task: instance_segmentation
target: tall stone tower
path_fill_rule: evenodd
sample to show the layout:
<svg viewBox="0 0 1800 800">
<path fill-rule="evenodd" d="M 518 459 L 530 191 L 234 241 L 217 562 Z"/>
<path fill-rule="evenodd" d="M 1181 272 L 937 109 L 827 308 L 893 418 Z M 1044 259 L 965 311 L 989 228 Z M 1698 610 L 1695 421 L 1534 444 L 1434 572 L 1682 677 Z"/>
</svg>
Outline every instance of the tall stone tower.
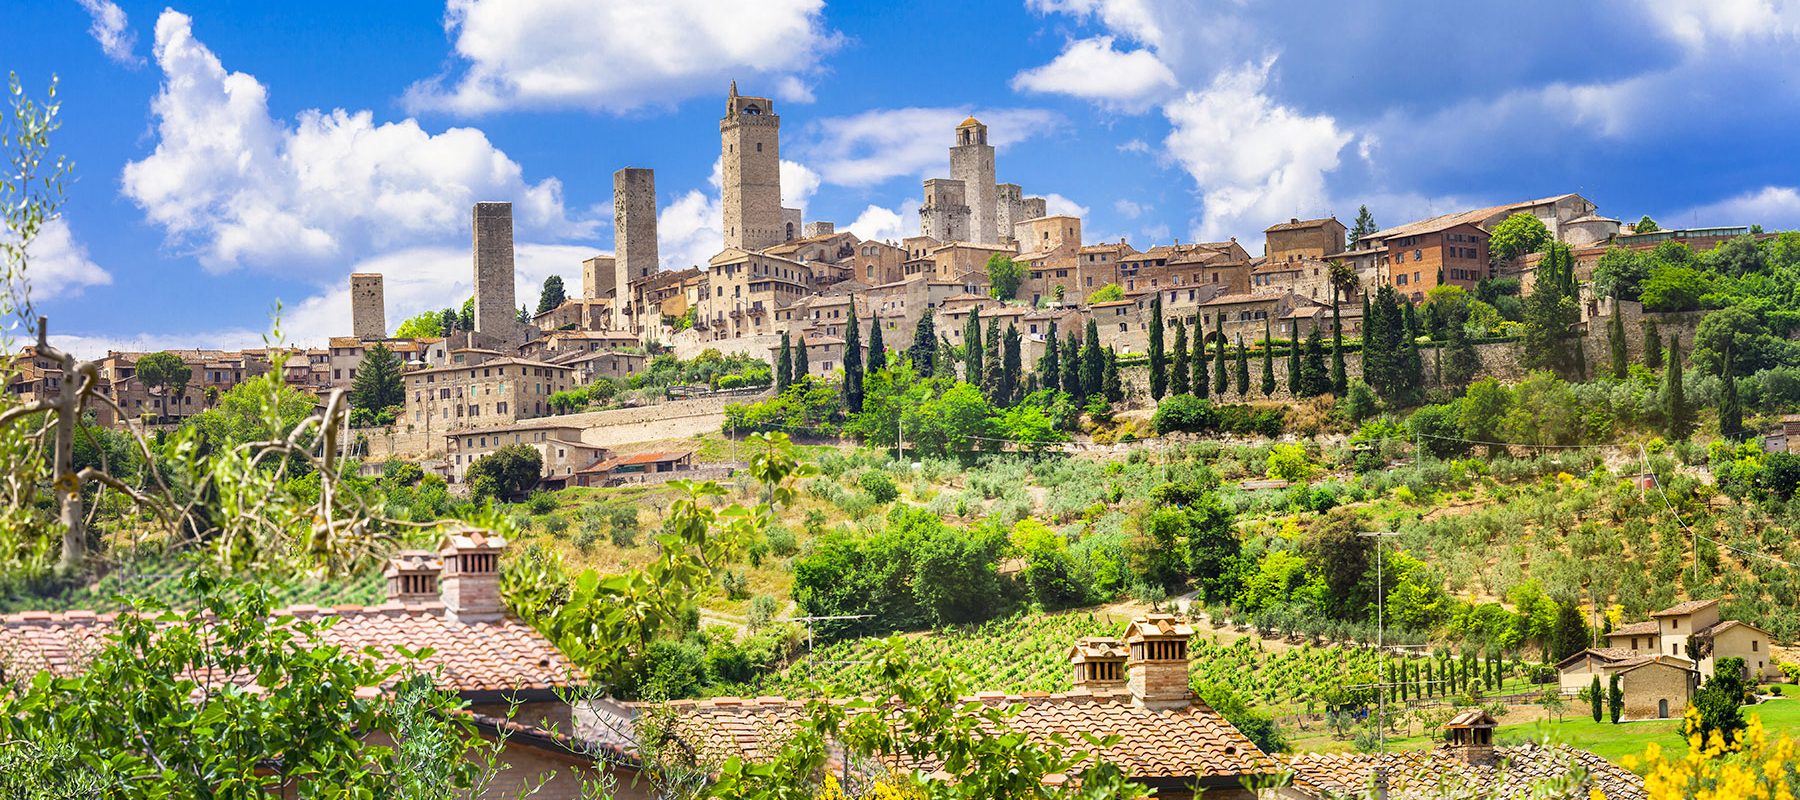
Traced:
<svg viewBox="0 0 1800 800">
<path fill-rule="evenodd" d="M 518 333 L 517 310 L 515 295 L 515 270 L 512 205 L 508 202 L 481 202 L 475 204 L 473 212 L 474 302 L 474 330 L 501 343 L 513 344 Z"/>
<path fill-rule="evenodd" d="M 965 184 L 959 180 L 934 178 L 924 181 L 924 199 L 920 209 L 922 234 L 944 243 L 975 241 L 970 234 L 971 211 L 967 203 Z"/>
<path fill-rule="evenodd" d="M 383 275 L 372 273 L 355 273 L 350 276 L 350 289 L 352 308 L 352 321 L 353 335 L 362 341 L 386 339 L 384 288 Z"/>
<path fill-rule="evenodd" d="M 985 244 L 998 243 L 1001 239 L 996 215 L 995 150 L 988 142 L 988 128 L 973 117 L 968 117 L 955 129 L 955 144 L 950 150 L 950 178 L 963 182 L 970 211 L 970 241 Z"/>
<path fill-rule="evenodd" d="M 720 121 L 722 152 L 724 246 L 751 250 L 757 250 L 782 243 L 785 234 L 781 212 L 779 152 L 779 116 L 775 114 L 769 98 L 740 96 L 733 80 L 729 94 L 726 115 Z"/>
<path fill-rule="evenodd" d="M 638 309 L 629 309 L 635 284 L 654 275 L 659 268 L 654 170 L 641 168 L 623 168 L 614 173 L 615 267 L 613 317 L 613 328 L 623 330 L 636 330 L 632 322 Z"/>
</svg>

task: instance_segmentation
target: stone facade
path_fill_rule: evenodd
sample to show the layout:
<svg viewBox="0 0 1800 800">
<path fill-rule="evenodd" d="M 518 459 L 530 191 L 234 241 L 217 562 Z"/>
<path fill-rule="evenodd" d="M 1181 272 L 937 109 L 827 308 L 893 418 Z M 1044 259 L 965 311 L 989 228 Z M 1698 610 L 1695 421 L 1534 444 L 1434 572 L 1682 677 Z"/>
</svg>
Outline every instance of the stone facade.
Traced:
<svg viewBox="0 0 1800 800">
<path fill-rule="evenodd" d="M 473 209 L 474 313 L 475 332 L 513 346 L 521 344 L 515 296 L 515 265 L 512 204 L 507 202 L 480 202 Z"/>
<path fill-rule="evenodd" d="M 813 293 L 813 272 L 806 264 L 767 254 L 728 249 L 712 260 L 708 277 L 708 292 L 699 300 L 696 326 L 707 339 L 727 339 L 775 333 L 774 314 Z"/>
<path fill-rule="evenodd" d="M 950 150 L 950 178 L 964 183 L 966 201 L 970 209 L 969 226 L 970 241 L 986 244 L 1000 243 L 1002 238 L 997 219 L 995 173 L 995 149 L 987 141 L 988 127 L 971 116 L 955 129 L 955 144 Z"/>
<path fill-rule="evenodd" d="M 451 366 L 409 372 L 404 378 L 407 393 L 404 413 L 395 426 L 408 432 L 441 433 L 457 430 L 507 425 L 552 413 L 546 402 L 551 395 L 572 388 L 571 368 L 518 358 L 476 357 L 466 351 L 453 352 Z"/>
<path fill-rule="evenodd" d="M 803 210 L 797 208 L 783 207 L 780 210 L 782 241 L 793 241 L 804 236 Z"/>
<path fill-rule="evenodd" d="M 659 268 L 656 192 L 653 169 L 625 168 L 614 172 L 614 199 L 615 249 L 613 286 L 622 301 L 631 298 L 630 287 L 655 275 Z M 627 313 L 623 302 L 614 303 L 612 327 L 628 331 L 632 320 L 644 317 Z"/>
<path fill-rule="evenodd" d="M 835 234 L 835 223 L 830 221 L 814 221 L 803 224 L 803 238 L 810 238 L 820 236 Z"/>
<path fill-rule="evenodd" d="M 383 275 L 371 273 L 355 273 L 350 276 L 350 289 L 352 308 L 352 331 L 354 336 L 360 339 L 369 340 L 386 338 L 385 308 Z"/>
<path fill-rule="evenodd" d="M 1265 229 L 1265 256 L 1270 263 L 1308 259 L 1320 259 L 1343 251 L 1345 246 L 1346 228 L 1333 217 L 1308 220 L 1291 219 L 1286 223 L 1275 225 Z"/>
<path fill-rule="evenodd" d="M 782 216 L 779 159 L 779 119 L 769 98 L 739 96 L 735 81 L 731 85 L 726 114 L 721 120 L 723 225 L 725 247 L 756 250 L 785 241 Z"/>
<path fill-rule="evenodd" d="M 970 241 L 971 210 L 968 204 L 965 183 L 959 180 L 934 178 L 924 181 L 924 199 L 920 209 L 922 235 L 943 242 L 963 242 Z"/>
<path fill-rule="evenodd" d="M 607 298 L 614 295 L 617 287 L 616 260 L 614 256 L 598 255 L 582 261 L 582 298 L 591 300 Z M 622 297 L 628 299 L 630 295 L 618 293 Z"/>
</svg>

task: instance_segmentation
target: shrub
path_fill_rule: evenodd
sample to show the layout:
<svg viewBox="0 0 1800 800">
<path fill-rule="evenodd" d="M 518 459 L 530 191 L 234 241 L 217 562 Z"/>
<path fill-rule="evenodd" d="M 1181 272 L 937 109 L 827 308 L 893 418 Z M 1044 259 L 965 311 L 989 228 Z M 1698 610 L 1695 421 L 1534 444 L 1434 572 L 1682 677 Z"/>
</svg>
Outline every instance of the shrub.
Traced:
<svg viewBox="0 0 1800 800">
<path fill-rule="evenodd" d="M 863 472 L 858 478 L 858 484 L 876 503 L 884 505 L 897 499 L 899 492 L 897 485 L 893 478 L 885 471 L 877 469 L 871 469 Z"/>
<path fill-rule="evenodd" d="M 608 508 L 607 515 L 609 532 L 612 543 L 619 547 L 630 547 L 634 545 L 640 528 L 637 507 L 628 505 L 615 505 Z"/>
<path fill-rule="evenodd" d="M 543 524 L 544 530 L 549 534 L 553 536 L 559 536 L 567 531 L 570 525 L 569 519 L 559 514 L 551 514 L 543 519 Z"/>
<path fill-rule="evenodd" d="M 555 511 L 557 507 L 557 500 L 552 493 L 544 491 L 536 491 L 531 494 L 524 505 L 532 515 L 544 515 Z"/>
<path fill-rule="evenodd" d="M 1151 422 L 1158 435 L 1176 432 L 1201 433 L 1209 431 L 1216 425 L 1216 414 L 1210 402 L 1190 395 L 1172 395 L 1161 400 Z"/>
</svg>

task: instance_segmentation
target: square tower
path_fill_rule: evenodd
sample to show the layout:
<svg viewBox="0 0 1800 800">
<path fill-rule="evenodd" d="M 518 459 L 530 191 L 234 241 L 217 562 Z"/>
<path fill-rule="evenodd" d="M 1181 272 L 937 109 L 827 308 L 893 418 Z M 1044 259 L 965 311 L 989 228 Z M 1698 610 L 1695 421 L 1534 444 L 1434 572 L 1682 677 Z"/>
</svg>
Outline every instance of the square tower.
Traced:
<svg viewBox="0 0 1800 800">
<path fill-rule="evenodd" d="M 725 247 L 758 250 L 784 242 L 781 206 L 779 155 L 779 116 L 775 114 L 769 98 L 740 96 L 734 80 L 731 85 L 726 114 L 721 120 L 723 221 Z"/>
<path fill-rule="evenodd" d="M 984 244 L 998 243 L 1001 239 L 996 210 L 997 190 L 995 182 L 995 150 L 988 142 L 988 127 L 971 116 L 958 125 L 955 131 L 955 144 L 950 150 L 950 178 L 964 183 L 967 203 L 970 209 L 970 232 L 968 241 Z"/>
<path fill-rule="evenodd" d="M 475 204 L 473 212 L 474 298 L 474 331 L 511 343 L 518 330 L 515 294 L 515 263 L 512 207 L 510 202 L 483 202 Z"/>
<path fill-rule="evenodd" d="M 967 204 L 965 184 L 959 180 L 934 178 L 924 181 L 924 198 L 921 210 L 921 234 L 944 243 L 972 241 L 970 234 L 971 211 Z"/>
<path fill-rule="evenodd" d="M 616 260 L 615 256 L 597 255 L 583 261 L 582 283 L 582 298 L 590 300 L 603 299 L 613 294 L 616 286 Z"/>
<path fill-rule="evenodd" d="M 625 168 L 614 173 L 615 231 L 615 274 L 613 286 L 617 296 L 613 305 L 613 328 L 623 330 L 634 329 L 630 305 L 633 285 L 655 275 L 659 268 L 655 187 L 653 169 Z"/>
<path fill-rule="evenodd" d="M 383 275 L 373 273 L 355 273 L 350 276 L 350 290 L 352 306 L 352 321 L 353 335 L 362 341 L 386 339 L 385 309 Z"/>
</svg>

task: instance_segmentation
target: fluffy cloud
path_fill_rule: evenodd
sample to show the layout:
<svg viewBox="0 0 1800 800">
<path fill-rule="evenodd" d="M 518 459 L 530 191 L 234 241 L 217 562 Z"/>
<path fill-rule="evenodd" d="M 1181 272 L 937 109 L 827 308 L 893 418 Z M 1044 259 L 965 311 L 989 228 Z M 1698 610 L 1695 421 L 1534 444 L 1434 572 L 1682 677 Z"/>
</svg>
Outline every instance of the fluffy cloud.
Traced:
<svg viewBox="0 0 1800 800">
<path fill-rule="evenodd" d="M 664 269 L 673 270 L 695 266 L 706 267 L 711 257 L 723 249 L 722 202 L 715 188 L 710 194 L 699 190 L 690 190 L 663 209 L 658 216 L 658 239 L 660 260 Z"/>
<path fill-rule="evenodd" d="M 90 34 L 101 46 L 103 51 L 108 58 L 118 63 L 133 67 L 142 65 L 143 59 L 135 54 L 136 34 L 129 26 L 127 15 L 117 4 L 108 0 L 77 0 L 91 18 Z"/>
<path fill-rule="evenodd" d="M 595 227 L 592 220 L 571 220 L 564 208 L 560 183 L 552 177 L 531 185 L 522 178 L 523 169 L 474 128 L 455 128 L 429 135 L 413 120 L 376 125 L 370 112 L 305 110 L 291 127 L 269 116 L 266 88 L 251 75 L 226 71 L 217 56 L 193 35 L 191 18 L 168 10 L 157 21 L 154 54 L 165 78 L 152 106 L 157 142 L 154 154 L 125 166 L 122 189 L 179 248 L 192 250 L 210 270 L 225 270 L 242 265 L 326 268 L 348 254 L 440 241 L 466 228 L 473 201 L 509 200 L 515 203 L 515 220 L 521 232 L 555 237 L 587 235 Z"/>
<path fill-rule="evenodd" d="M 1042 93 L 1058 93 L 1094 101 L 1103 107 L 1136 113 L 1147 110 L 1154 102 L 1166 96 L 1176 85 L 1175 75 L 1156 55 L 1145 49 L 1121 51 L 1114 48 L 1114 36 L 1103 36 L 1071 41 L 1060 55 L 1048 64 L 1018 73 L 1011 82 L 1015 90 Z"/>
<path fill-rule="evenodd" d="M 387 324 L 391 331 L 406 319 L 425 311 L 459 307 L 472 291 L 472 267 L 467 248 L 422 246 L 400 249 L 361 261 L 342 273 L 334 282 L 295 302 L 284 303 L 279 313 L 283 342 L 305 346 L 323 346 L 329 337 L 347 335 L 351 311 L 347 276 L 355 271 L 383 274 Z M 108 349 L 141 351 L 174 348 L 204 348 L 233 349 L 262 346 L 268 331 L 242 328 L 184 330 L 176 333 L 100 335 L 75 333 L 53 337 L 57 343 L 83 356 L 104 354 Z M 565 245 L 524 243 L 515 247 L 516 299 L 521 305 L 534 306 L 544 279 L 553 274 L 560 275 L 571 292 L 580 291 L 579 262 L 595 254 L 591 248 Z M 271 326 L 275 307 L 271 302 Z"/>
<path fill-rule="evenodd" d="M 824 119 L 808 125 L 796 150 L 818 169 L 824 181 L 836 185 L 859 187 L 874 185 L 893 178 L 948 173 L 946 149 L 952 145 L 955 127 L 966 117 L 974 115 L 989 126 L 989 142 L 1000 149 L 1056 129 L 1060 119 L 1051 112 L 1034 109 L 985 109 L 972 112 L 965 108 L 910 108 L 873 110 L 850 116 Z"/>
<path fill-rule="evenodd" d="M 916 214 L 906 215 L 889 208 L 871 204 L 846 228 L 862 240 L 890 241 L 897 242 L 905 237 L 917 234 L 919 224 Z M 917 208 L 916 202 L 911 206 Z"/>
<path fill-rule="evenodd" d="M 1066 215 L 1081 218 L 1086 218 L 1091 210 L 1062 195 L 1055 193 L 1048 193 L 1044 195 L 1046 201 L 1047 213 L 1051 215 Z"/>
<path fill-rule="evenodd" d="M 1688 49 L 1697 51 L 1716 43 L 1732 44 L 1754 39 L 1800 39 L 1800 4 L 1789 0 L 1660 0 L 1643 6 L 1641 10 L 1669 36 Z"/>
<path fill-rule="evenodd" d="M 1142 204 L 1126 199 L 1115 200 L 1114 207 L 1117 212 L 1128 219 L 1135 219 L 1142 215 L 1148 208 Z"/>
<path fill-rule="evenodd" d="M 1274 101 L 1265 92 L 1272 59 L 1220 75 L 1211 85 L 1168 104 L 1163 110 L 1173 128 L 1164 143 L 1168 152 L 1201 188 L 1202 212 L 1191 233 L 1198 240 L 1217 240 L 1230 235 L 1261 230 L 1268 221 L 1329 211 L 1325 177 L 1339 166 L 1339 152 L 1353 137 L 1328 116 L 1308 116 Z"/>
<path fill-rule="evenodd" d="M 810 100 L 811 92 L 803 79 L 840 40 L 823 25 L 823 0 L 661 0 L 652 4 L 627 0 L 448 0 L 444 27 L 453 37 L 461 74 L 448 74 L 413 85 L 405 96 L 408 107 L 478 114 L 513 108 L 576 108 L 621 112 L 648 106 L 667 105 L 698 94 L 718 95 L 730 79 L 745 78 L 744 91 L 756 92 L 750 82 L 765 81 L 781 98 L 799 102 Z"/>
<path fill-rule="evenodd" d="M 802 164 L 784 159 L 780 161 L 781 203 L 785 207 L 805 209 L 813 195 L 821 185 L 822 179 L 818 173 Z"/>
<path fill-rule="evenodd" d="M 1672 222 L 1693 220 L 1699 226 L 1749 225 L 1758 224 L 1768 229 L 1800 229 L 1800 188 L 1778 186 L 1765 186 L 1760 189 L 1663 216 Z"/>
<path fill-rule="evenodd" d="M 46 300 L 66 296 L 78 295 L 83 287 L 110 284 L 113 278 L 107 271 L 92 261 L 85 246 L 75 239 L 66 219 L 60 217 L 51 220 L 44 225 L 27 249 L 27 276 L 34 300 Z"/>
</svg>

